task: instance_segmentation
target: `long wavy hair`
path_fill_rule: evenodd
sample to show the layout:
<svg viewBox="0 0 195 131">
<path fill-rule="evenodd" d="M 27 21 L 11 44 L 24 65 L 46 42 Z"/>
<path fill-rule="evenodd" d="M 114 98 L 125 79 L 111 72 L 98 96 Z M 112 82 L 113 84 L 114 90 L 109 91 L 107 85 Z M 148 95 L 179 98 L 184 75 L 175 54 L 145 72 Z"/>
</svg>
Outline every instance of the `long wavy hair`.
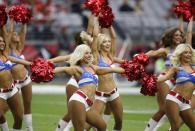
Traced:
<svg viewBox="0 0 195 131">
<path fill-rule="evenodd" d="M 161 43 L 162 47 L 167 48 L 165 47 L 169 47 L 173 48 L 175 46 L 173 42 L 173 39 L 175 32 L 180 31 L 182 36 L 183 41 L 182 42 L 182 43 L 185 42 L 184 33 L 178 28 L 169 28 L 171 29 L 167 29 L 164 33 L 161 38 Z"/>
<path fill-rule="evenodd" d="M 180 66 L 181 62 L 180 64 L 180 59 L 181 55 L 186 49 L 188 46 L 190 48 L 192 52 L 191 63 L 189 64 L 195 64 L 195 50 L 188 44 L 182 44 L 184 43 L 178 45 L 173 53 L 173 55 L 171 57 L 171 62 L 173 65 L 174 66 Z"/>
<path fill-rule="evenodd" d="M 102 42 L 106 40 L 110 40 L 112 39 L 108 36 L 104 34 L 100 33 L 99 33 L 97 37 L 97 44 L 98 48 L 97 46 L 99 52 L 101 49 L 101 44 L 104 43 Z"/>
<path fill-rule="evenodd" d="M 75 35 L 75 43 L 78 45 L 85 44 L 90 45 L 92 43 L 93 39 L 94 38 L 90 36 L 87 32 L 83 31 L 78 33 Z"/>
<path fill-rule="evenodd" d="M 82 45 L 77 46 L 74 51 L 71 55 L 70 60 L 69 59 L 70 66 L 77 65 L 79 65 L 81 60 L 83 59 L 86 52 L 89 51 L 91 52 L 91 50 L 89 46 L 85 44 L 80 44 Z M 92 58 L 89 64 L 91 64 L 93 61 L 93 55 Z"/>
</svg>

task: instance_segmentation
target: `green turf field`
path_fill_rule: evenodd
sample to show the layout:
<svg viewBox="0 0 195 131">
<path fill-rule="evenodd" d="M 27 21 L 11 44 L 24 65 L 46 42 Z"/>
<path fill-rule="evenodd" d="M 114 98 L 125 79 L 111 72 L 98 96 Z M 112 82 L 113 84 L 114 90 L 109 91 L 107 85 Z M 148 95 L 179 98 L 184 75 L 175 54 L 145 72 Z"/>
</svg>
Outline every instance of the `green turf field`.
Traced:
<svg viewBox="0 0 195 131">
<path fill-rule="evenodd" d="M 66 113 L 66 100 L 65 95 L 33 95 L 32 112 L 33 110 L 33 123 L 34 131 L 54 131 L 59 120 L 64 114 L 65 111 Z M 155 97 L 147 97 L 140 95 L 122 95 L 121 97 L 123 102 L 124 110 L 123 124 L 123 128 L 122 131 L 143 131 L 146 124 L 149 119 L 155 111 L 156 109 L 156 104 Z M 9 124 L 10 130 L 12 125 L 12 120 L 10 112 L 8 112 L 6 116 Z M 167 131 L 167 130 L 169 126 L 167 122 L 160 130 L 161 131 Z M 112 118 L 109 123 L 109 131 L 112 131 L 113 123 L 113 118 Z M 182 131 L 189 131 L 189 129 L 188 128 L 184 126 L 181 130 Z"/>
</svg>

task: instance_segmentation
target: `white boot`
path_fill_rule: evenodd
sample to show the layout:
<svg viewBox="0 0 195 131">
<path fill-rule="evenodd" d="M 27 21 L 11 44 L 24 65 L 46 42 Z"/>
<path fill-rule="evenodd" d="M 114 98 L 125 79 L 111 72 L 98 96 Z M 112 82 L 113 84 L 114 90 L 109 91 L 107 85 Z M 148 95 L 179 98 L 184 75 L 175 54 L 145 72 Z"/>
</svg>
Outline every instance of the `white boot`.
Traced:
<svg viewBox="0 0 195 131">
<path fill-rule="evenodd" d="M 151 118 L 148 123 L 144 131 L 153 131 L 156 126 L 156 125 L 159 123 Z"/>
<path fill-rule="evenodd" d="M 24 123 L 25 121 L 27 131 L 33 131 L 32 122 L 32 114 L 25 114 L 23 118 L 24 118 Z"/>
<path fill-rule="evenodd" d="M 168 116 L 164 115 L 163 116 L 159 121 L 157 125 L 154 129 L 153 131 L 158 131 L 158 129 L 167 121 L 167 117 Z"/>
<path fill-rule="evenodd" d="M 73 126 L 72 121 L 69 121 L 69 122 L 66 127 L 65 127 L 63 131 L 70 131 Z"/>
<path fill-rule="evenodd" d="M 21 129 L 14 129 L 11 131 L 21 131 Z"/>
<path fill-rule="evenodd" d="M 67 127 L 68 123 L 65 121 L 61 119 L 60 120 L 58 123 L 58 125 L 55 130 L 56 131 L 62 131 Z"/>
<path fill-rule="evenodd" d="M 9 129 L 7 121 L 5 122 L 1 124 L 0 123 L 0 127 L 1 131 L 9 131 Z"/>
</svg>

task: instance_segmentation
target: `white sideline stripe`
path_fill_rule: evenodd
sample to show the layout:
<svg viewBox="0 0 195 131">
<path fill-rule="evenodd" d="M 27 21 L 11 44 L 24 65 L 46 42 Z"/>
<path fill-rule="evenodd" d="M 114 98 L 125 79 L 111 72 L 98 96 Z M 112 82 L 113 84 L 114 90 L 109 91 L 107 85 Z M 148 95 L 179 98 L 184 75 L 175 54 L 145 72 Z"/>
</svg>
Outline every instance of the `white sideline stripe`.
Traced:
<svg viewBox="0 0 195 131">
<path fill-rule="evenodd" d="M 124 108 L 123 112 L 129 114 L 151 114 L 155 113 L 156 110 L 125 110 Z"/>
<path fill-rule="evenodd" d="M 33 85 L 33 90 L 32 88 L 33 94 L 65 94 L 65 86 L 63 85 L 50 85 L 52 86 L 48 85 Z M 120 88 L 119 86 L 118 90 L 120 94 L 140 94 L 140 88 L 136 88 L 130 87 L 126 88 L 128 87 L 122 87 Z"/>
<path fill-rule="evenodd" d="M 155 112 L 155 110 L 145 110 L 147 111 L 141 110 L 124 110 L 124 113 L 131 114 L 151 114 Z M 33 116 L 41 117 L 45 117 L 45 116 L 49 117 L 53 117 L 57 118 L 58 117 L 62 117 L 60 115 L 50 114 L 45 114 L 37 113 L 33 113 Z"/>
<path fill-rule="evenodd" d="M 42 117 L 46 117 L 44 116 L 53 118 L 55 117 L 56 118 L 63 117 L 58 115 L 45 114 L 37 113 L 33 113 L 33 116 Z"/>
</svg>

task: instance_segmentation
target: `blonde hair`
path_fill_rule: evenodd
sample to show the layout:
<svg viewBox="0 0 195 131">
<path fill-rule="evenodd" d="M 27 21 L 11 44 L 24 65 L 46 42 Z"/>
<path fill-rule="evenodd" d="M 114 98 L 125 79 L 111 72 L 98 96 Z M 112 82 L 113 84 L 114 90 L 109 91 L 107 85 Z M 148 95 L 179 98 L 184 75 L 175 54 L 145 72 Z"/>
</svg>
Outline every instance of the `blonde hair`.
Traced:
<svg viewBox="0 0 195 131">
<path fill-rule="evenodd" d="M 185 51 L 188 46 L 192 52 L 191 63 L 189 64 L 195 64 L 195 50 L 188 44 L 180 44 L 176 47 L 175 51 L 174 51 L 172 56 L 171 57 L 171 62 L 173 65 L 174 66 L 180 66 L 181 62 L 180 64 L 180 58 L 181 54 Z"/>
<path fill-rule="evenodd" d="M 92 43 L 93 39 L 87 32 L 83 31 L 80 33 L 80 36 L 82 40 L 83 44 L 91 45 L 90 44 Z"/>
<path fill-rule="evenodd" d="M 97 37 L 97 47 L 99 52 L 101 48 L 101 44 L 102 44 L 104 40 L 111 40 L 109 36 L 105 35 L 106 34 L 99 33 Z"/>
<path fill-rule="evenodd" d="M 91 52 L 91 50 L 89 46 L 84 44 L 80 44 L 82 45 L 77 46 L 74 51 L 71 55 L 69 62 L 71 66 L 79 64 L 78 61 L 79 63 L 81 59 L 82 60 L 86 52 L 89 51 Z M 93 61 L 93 56 L 92 59 L 90 63 L 90 65 Z"/>
</svg>

